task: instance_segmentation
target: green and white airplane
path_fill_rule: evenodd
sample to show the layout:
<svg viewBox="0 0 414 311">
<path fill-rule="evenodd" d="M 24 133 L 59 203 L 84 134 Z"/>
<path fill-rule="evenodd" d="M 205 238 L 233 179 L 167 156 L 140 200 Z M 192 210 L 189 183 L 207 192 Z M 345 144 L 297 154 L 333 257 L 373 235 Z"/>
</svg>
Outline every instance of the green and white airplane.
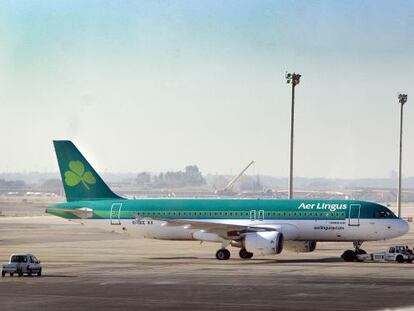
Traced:
<svg viewBox="0 0 414 311">
<path fill-rule="evenodd" d="M 240 258 L 247 259 L 253 256 L 279 254 L 284 248 L 299 252 L 311 252 L 315 250 L 317 241 L 353 241 L 355 250 L 346 250 L 341 257 L 347 261 L 353 261 L 358 253 L 365 253 L 360 247 L 363 241 L 374 241 L 395 238 L 408 232 L 409 226 L 407 222 L 397 217 L 386 207 L 376 203 L 350 200 L 287 200 L 265 199 L 169 199 L 125 199 L 113 193 L 71 141 L 53 141 L 63 182 L 67 203 L 52 204 L 46 211 L 54 215 L 93 226 L 115 228 L 149 238 L 171 240 L 195 240 L 221 243 L 221 247 L 216 254 L 216 259 L 225 260 L 230 258 L 229 246 L 240 248 Z"/>
</svg>

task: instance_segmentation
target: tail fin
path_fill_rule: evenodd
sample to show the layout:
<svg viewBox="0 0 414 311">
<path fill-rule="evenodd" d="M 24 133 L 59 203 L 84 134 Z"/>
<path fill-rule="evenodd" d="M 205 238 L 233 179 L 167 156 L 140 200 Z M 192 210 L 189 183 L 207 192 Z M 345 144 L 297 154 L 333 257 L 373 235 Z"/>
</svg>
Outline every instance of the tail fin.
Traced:
<svg viewBox="0 0 414 311">
<path fill-rule="evenodd" d="M 67 200 L 68 201 L 96 200 L 107 199 L 120 199 L 120 197 L 113 193 L 85 158 L 71 141 L 54 141 L 54 145 L 63 184 Z"/>
</svg>

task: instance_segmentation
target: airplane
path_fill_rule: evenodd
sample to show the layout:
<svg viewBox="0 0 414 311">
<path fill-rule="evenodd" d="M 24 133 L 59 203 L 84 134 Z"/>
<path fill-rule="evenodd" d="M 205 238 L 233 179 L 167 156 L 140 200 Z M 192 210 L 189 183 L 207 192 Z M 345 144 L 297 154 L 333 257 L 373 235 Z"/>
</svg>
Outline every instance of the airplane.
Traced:
<svg viewBox="0 0 414 311">
<path fill-rule="evenodd" d="M 71 141 L 57 140 L 54 144 L 67 202 L 52 204 L 47 208 L 47 213 L 92 226 L 121 230 L 148 238 L 170 240 L 195 240 L 222 243 L 216 254 L 216 259 L 225 260 L 230 258 L 229 246 L 240 248 L 239 255 L 241 259 L 249 259 L 254 256 L 275 255 L 280 254 L 285 249 L 300 252 L 311 252 L 315 250 L 318 242 L 353 242 L 354 249 L 346 250 L 341 257 L 346 261 L 356 261 L 356 255 L 365 253 L 361 246 L 364 241 L 375 241 L 389 239 L 403 235 L 409 231 L 408 223 L 397 216 L 385 206 L 371 202 L 353 200 L 249 199 L 224 199 L 162 198 L 128 199 L 119 196 L 112 191 Z"/>
</svg>

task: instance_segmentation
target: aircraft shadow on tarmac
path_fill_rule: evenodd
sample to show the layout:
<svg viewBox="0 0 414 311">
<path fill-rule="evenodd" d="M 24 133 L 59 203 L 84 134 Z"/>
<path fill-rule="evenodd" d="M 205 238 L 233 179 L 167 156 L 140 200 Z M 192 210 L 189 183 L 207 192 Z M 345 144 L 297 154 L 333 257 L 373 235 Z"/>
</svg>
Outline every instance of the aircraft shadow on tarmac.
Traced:
<svg viewBox="0 0 414 311">
<path fill-rule="evenodd" d="M 293 264 L 308 263 L 330 263 L 343 262 L 343 259 L 336 257 L 329 257 L 329 258 L 301 259 L 267 259 L 261 258 L 253 260 L 251 261 L 253 262 L 266 264 L 267 263 L 289 263 Z"/>
<path fill-rule="evenodd" d="M 43 274 L 42 274 L 41 278 L 75 278 L 79 277 L 75 275 L 65 275 L 55 274 L 51 275 L 45 274 L 47 275 Z"/>
<path fill-rule="evenodd" d="M 154 260 L 185 260 L 189 259 L 188 260 L 200 259 L 202 258 L 194 257 L 189 257 L 180 256 L 176 257 L 157 257 L 149 258 L 147 259 Z"/>
<path fill-rule="evenodd" d="M 235 261 L 240 262 L 244 262 L 253 264 L 257 264 L 288 263 L 294 264 L 307 263 L 328 263 L 343 262 L 342 258 L 334 257 L 328 257 L 330 258 L 300 259 L 277 259 L 259 258 L 255 258 L 248 260 L 236 258 L 234 260 L 230 259 L 230 262 Z M 154 260 L 184 260 L 188 261 L 195 260 L 205 260 L 221 262 L 215 258 L 191 257 L 176 256 L 178 257 L 152 257 L 147 259 Z M 225 261 L 221 261 L 224 263 Z"/>
<path fill-rule="evenodd" d="M 16 276 L 18 275 L 12 277 L 18 279 L 20 278 L 42 278 L 40 279 L 47 278 L 74 278 L 78 277 L 74 275 L 69 275 L 51 274 L 43 274 L 41 275 L 43 276 L 39 277 L 35 275 L 34 276 L 24 275 L 22 277 Z"/>
</svg>

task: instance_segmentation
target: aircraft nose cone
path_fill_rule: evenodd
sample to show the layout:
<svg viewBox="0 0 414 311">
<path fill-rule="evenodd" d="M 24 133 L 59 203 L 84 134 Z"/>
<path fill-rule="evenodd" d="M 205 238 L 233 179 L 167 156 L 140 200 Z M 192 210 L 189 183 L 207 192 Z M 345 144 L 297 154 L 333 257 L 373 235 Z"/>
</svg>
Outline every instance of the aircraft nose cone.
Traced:
<svg viewBox="0 0 414 311">
<path fill-rule="evenodd" d="M 398 228 L 399 232 L 400 230 L 401 235 L 403 235 L 407 233 L 408 233 L 408 232 L 410 228 L 408 222 L 402 219 L 400 219 L 399 221 Z"/>
</svg>

